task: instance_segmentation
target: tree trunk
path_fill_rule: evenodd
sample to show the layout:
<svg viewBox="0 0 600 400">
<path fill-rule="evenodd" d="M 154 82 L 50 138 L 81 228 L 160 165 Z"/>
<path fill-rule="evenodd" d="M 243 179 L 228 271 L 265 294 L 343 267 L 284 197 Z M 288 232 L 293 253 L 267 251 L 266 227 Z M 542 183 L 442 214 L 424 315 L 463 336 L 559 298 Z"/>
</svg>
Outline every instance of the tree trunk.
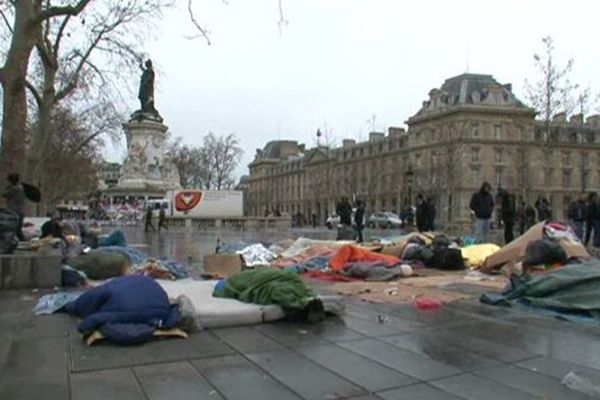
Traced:
<svg viewBox="0 0 600 400">
<path fill-rule="evenodd" d="M 41 12 L 41 0 L 20 0 L 15 2 L 15 19 L 11 43 L 0 77 L 3 90 L 3 107 L 2 138 L 0 144 L 0 170 L 3 175 L 13 172 L 24 173 L 26 165 L 26 147 L 25 134 L 27 126 L 27 100 L 25 82 L 30 56 L 41 28 L 41 24 L 37 21 Z"/>
</svg>

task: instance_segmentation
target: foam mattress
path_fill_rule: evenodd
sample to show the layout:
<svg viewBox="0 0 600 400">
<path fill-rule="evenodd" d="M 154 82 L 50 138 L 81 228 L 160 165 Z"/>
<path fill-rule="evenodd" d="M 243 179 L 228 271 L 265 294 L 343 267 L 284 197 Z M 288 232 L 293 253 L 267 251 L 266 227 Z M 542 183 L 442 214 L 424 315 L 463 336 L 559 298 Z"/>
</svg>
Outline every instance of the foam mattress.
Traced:
<svg viewBox="0 0 600 400">
<path fill-rule="evenodd" d="M 270 305 L 266 306 L 246 303 L 231 299 L 216 298 L 212 296 L 213 289 L 217 281 L 213 280 L 205 281 L 201 281 L 190 279 L 183 279 L 175 281 L 157 280 L 157 281 L 167 293 L 170 298 L 175 299 L 180 295 L 185 295 L 191 300 L 195 308 L 196 315 L 202 326 L 206 328 L 223 327 L 239 325 L 251 325 L 274 321 L 284 318 L 284 311 L 278 305 Z"/>
</svg>

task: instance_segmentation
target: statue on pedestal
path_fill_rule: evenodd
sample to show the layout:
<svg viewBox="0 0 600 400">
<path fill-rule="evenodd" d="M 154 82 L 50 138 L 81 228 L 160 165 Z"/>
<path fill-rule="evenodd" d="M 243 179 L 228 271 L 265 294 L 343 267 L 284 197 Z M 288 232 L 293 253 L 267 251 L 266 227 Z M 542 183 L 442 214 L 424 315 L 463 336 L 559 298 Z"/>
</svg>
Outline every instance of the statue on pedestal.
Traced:
<svg viewBox="0 0 600 400">
<path fill-rule="evenodd" d="M 140 101 L 141 108 L 132 115 L 132 119 L 140 121 L 144 119 L 150 119 L 160 122 L 164 121 L 156 109 L 154 103 L 154 89 L 155 73 L 153 69 L 152 61 L 149 58 L 144 65 L 140 65 L 142 72 L 138 94 L 138 98 Z"/>
</svg>

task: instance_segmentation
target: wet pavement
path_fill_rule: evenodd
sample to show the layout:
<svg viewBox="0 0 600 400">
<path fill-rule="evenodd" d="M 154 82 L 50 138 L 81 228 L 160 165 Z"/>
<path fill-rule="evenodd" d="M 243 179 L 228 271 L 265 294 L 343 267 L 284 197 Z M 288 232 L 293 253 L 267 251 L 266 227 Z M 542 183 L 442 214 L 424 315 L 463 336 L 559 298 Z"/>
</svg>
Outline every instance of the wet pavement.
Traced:
<svg viewBox="0 0 600 400">
<path fill-rule="evenodd" d="M 596 383 L 600 382 L 600 328 L 577 325 L 517 310 L 482 305 L 475 300 L 465 300 L 446 305 L 437 311 L 423 312 L 410 305 L 372 304 L 348 297 L 346 314 L 314 325 L 287 322 L 201 331 L 191 335 L 188 340 L 172 339 L 130 347 L 117 347 L 106 343 L 87 348 L 75 329 L 76 319 L 65 315 L 36 316 L 30 311 L 40 293 L 5 291 L 0 296 L 0 399 L 242 399 L 246 400 L 283 399 L 388 399 L 580 399 L 588 397 L 560 383 L 568 373 L 574 372 Z M 127 232 L 132 242 L 148 240 L 154 256 L 166 255 L 197 259 L 213 251 L 217 236 L 226 241 L 281 238 L 281 234 L 268 233 L 240 235 L 235 233 L 210 233 L 151 235 L 146 239 L 139 233 Z M 334 235 L 329 231 L 314 231 L 311 236 Z M 327 289 L 322 283 L 317 290 Z"/>
</svg>

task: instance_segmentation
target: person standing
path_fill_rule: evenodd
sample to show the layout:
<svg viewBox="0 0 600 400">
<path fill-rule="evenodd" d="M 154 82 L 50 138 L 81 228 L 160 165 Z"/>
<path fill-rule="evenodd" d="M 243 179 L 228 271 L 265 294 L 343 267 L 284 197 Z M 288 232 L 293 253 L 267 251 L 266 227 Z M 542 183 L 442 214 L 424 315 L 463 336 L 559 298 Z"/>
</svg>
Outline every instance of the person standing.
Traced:
<svg viewBox="0 0 600 400">
<path fill-rule="evenodd" d="M 364 222 L 364 214 L 365 212 L 364 207 L 362 201 L 358 200 L 356 202 L 356 209 L 354 217 L 354 219 L 356 226 L 358 237 L 357 242 L 361 244 L 364 240 L 363 236 Z"/>
<path fill-rule="evenodd" d="M 477 243 L 486 243 L 488 239 L 492 215 L 494 208 L 494 200 L 491 194 L 491 185 L 487 182 L 483 182 L 479 191 L 474 193 L 471 198 L 469 208 L 476 218 L 475 227 L 475 232 Z"/>
<path fill-rule="evenodd" d="M 153 212 L 152 207 L 148 206 L 146 210 L 145 219 L 145 227 L 144 231 L 148 233 L 149 229 L 150 227 L 154 233 L 156 230 L 152 222 Z"/>
<path fill-rule="evenodd" d="M 24 216 L 25 199 L 26 197 L 24 188 L 20 181 L 19 175 L 15 173 L 8 175 L 7 179 L 9 183 L 9 185 L 3 194 L 3 196 L 6 200 L 7 208 L 14 212 L 18 215 L 18 222 L 16 232 L 19 241 L 25 241 L 22 231 Z"/>
<path fill-rule="evenodd" d="M 586 229 L 584 243 L 586 247 L 589 243 L 593 231 L 594 238 L 593 243 L 593 247 L 600 247 L 600 206 L 598 203 L 597 193 L 591 192 L 588 196 L 587 200 L 586 219 Z"/>
<path fill-rule="evenodd" d="M 585 210 L 586 206 L 583 194 L 581 194 L 578 199 L 570 203 L 569 208 L 568 206 L 567 216 L 570 224 L 579 239 L 583 241 L 583 236 L 585 216 Z"/>
<path fill-rule="evenodd" d="M 352 207 L 346 197 L 343 197 L 339 203 L 336 209 L 336 213 L 340 218 L 340 223 L 343 225 L 352 226 Z"/>
<path fill-rule="evenodd" d="M 429 196 L 426 201 L 427 217 L 427 231 L 431 232 L 435 231 L 435 220 L 437 211 L 436 208 L 433 196 Z"/>
<path fill-rule="evenodd" d="M 538 220 L 539 222 L 546 221 L 551 219 L 551 208 L 548 200 L 544 197 L 538 197 L 535 204 L 535 208 L 537 209 L 538 216 Z"/>
<path fill-rule="evenodd" d="M 514 229 L 516 214 L 516 208 L 515 199 L 514 195 L 509 193 L 504 189 L 499 189 L 498 195 L 500 202 L 500 209 L 501 219 L 503 223 L 504 227 L 504 236 L 505 244 L 510 243 L 514 238 Z"/>
<path fill-rule="evenodd" d="M 163 206 L 161 206 L 159 213 L 159 217 L 158 230 L 160 233 L 161 227 L 167 230 L 168 230 L 168 227 L 166 223 L 166 216 L 165 207 Z"/>
<path fill-rule="evenodd" d="M 416 197 L 416 222 L 417 228 L 419 232 L 426 232 L 428 229 L 429 222 L 428 207 L 427 203 L 424 199 L 423 195 L 420 192 Z"/>
</svg>

